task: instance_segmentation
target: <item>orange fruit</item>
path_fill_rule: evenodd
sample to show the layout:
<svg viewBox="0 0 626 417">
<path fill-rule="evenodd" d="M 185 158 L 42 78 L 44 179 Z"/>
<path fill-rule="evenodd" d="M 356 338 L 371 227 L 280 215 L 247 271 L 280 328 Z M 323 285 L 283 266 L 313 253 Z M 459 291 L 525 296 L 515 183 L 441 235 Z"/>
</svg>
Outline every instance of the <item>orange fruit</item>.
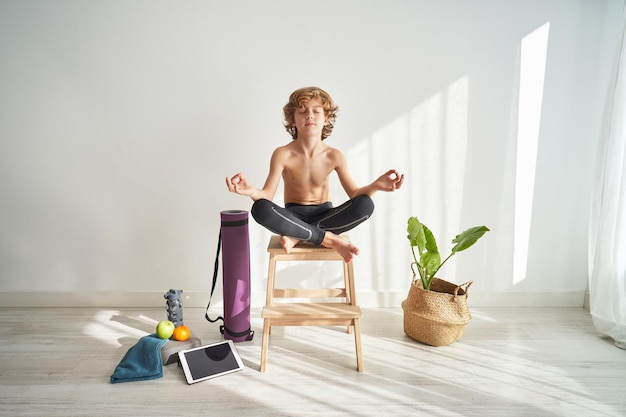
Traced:
<svg viewBox="0 0 626 417">
<path fill-rule="evenodd" d="M 183 341 L 188 340 L 191 334 L 190 330 L 187 326 L 183 325 L 179 325 L 181 326 L 176 327 L 173 334 L 173 338 L 178 341 Z"/>
</svg>

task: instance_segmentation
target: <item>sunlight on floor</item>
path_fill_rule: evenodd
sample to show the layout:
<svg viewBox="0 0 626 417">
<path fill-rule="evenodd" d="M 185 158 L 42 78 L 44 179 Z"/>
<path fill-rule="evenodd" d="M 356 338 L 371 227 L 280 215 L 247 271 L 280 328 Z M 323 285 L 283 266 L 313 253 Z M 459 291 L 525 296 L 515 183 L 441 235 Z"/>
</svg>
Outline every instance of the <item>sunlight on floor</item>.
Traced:
<svg viewBox="0 0 626 417">
<path fill-rule="evenodd" d="M 175 402 L 177 415 L 215 415 L 236 411 L 241 416 L 316 415 L 335 416 L 422 415 L 541 416 L 602 415 L 618 417 L 626 408 L 622 393 L 625 372 L 623 352 L 596 335 L 589 314 L 581 308 L 485 308 L 472 310 L 473 319 L 460 341 L 448 346 L 430 347 L 412 340 L 402 332 L 402 309 L 364 309 L 362 332 L 364 372 L 357 372 L 353 335 L 348 334 L 345 327 L 276 327 L 270 337 L 266 372 L 259 372 L 262 339 L 260 309 L 252 311 L 251 323 L 258 336 L 252 341 L 235 344 L 247 367 L 243 372 L 192 385 L 186 383 L 182 370 L 175 364 L 164 366 L 162 378 L 122 385 L 110 384 L 109 377 L 126 352 L 144 335 L 153 331 L 157 320 L 166 314 L 164 308 L 100 309 L 73 308 L 3 310 L 0 329 L 2 356 L 2 391 L 0 396 L 6 415 L 23 415 L 14 411 L 28 409 L 31 415 L 67 415 L 68 406 L 76 415 L 145 415 L 147 397 L 151 406 L 164 411 Z M 218 328 L 205 322 L 203 308 L 186 308 L 185 321 L 205 344 L 224 339 Z"/>
<path fill-rule="evenodd" d="M 152 332 L 148 329 L 155 329 L 158 321 L 142 314 L 132 315 L 121 315 L 119 311 L 115 310 L 100 310 L 93 318 L 93 320 L 83 327 L 83 334 L 94 338 L 105 344 L 117 347 L 123 346 L 119 341 L 123 337 L 134 338 L 139 338 Z"/>
</svg>

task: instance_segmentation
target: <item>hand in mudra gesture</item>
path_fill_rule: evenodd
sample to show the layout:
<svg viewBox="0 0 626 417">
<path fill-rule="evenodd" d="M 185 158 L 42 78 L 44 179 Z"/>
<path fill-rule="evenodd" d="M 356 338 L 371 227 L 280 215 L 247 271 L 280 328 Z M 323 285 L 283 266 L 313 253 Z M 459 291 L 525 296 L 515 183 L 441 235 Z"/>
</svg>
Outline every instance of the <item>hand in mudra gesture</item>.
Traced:
<svg viewBox="0 0 626 417">
<path fill-rule="evenodd" d="M 246 196 L 250 196 L 254 193 L 255 189 L 247 180 L 242 173 L 238 173 L 231 178 L 226 177 L 226 183 L 228 188 L 230 192 Z"/>
<path fill-rule="evenodd" d="M 374 183 L 376 189 L 380 191 L 392 192 L 398 189 L 402 186 L 404 179 L 404 174 L 399 174 L 397 170 L 391 169 L 384 174 L 379 177 Z"/>
</svg>

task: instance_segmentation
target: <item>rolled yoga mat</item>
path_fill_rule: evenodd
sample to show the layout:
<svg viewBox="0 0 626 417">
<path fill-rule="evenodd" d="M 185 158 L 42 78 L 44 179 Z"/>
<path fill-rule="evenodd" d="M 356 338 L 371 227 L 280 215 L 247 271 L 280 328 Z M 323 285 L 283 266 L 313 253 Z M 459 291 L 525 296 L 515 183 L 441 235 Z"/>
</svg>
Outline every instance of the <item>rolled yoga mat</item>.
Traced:
<svg viewBox="0 0 626 417">
<path fill-rule="evenodd" d="M 222 268 L 223 290 L 224 316 L 213 320 L 206 315 L 207 320 L 214 322 L 221 318 L 225 324 L 220 329 L 225 338 L 238 342 L 248 341 L 252 340 L 254 333 L 251 329 L 250 322 L 250 250 L 248 226 L 248 212 L 239 210 L 220 211 L 221 221 L 220 238 L 218 243 L 212 287 L 211 292 L 211 298 L 215 287 L 219 262 L 220 246 L 222 250 Z"/>
</svg>

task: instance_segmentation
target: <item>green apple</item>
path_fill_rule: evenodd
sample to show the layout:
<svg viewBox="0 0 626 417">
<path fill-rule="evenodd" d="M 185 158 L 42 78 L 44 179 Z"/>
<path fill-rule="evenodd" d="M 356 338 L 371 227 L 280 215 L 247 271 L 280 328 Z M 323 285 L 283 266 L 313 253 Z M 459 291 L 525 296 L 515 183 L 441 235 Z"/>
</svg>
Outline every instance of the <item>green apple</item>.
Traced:
<svg viewBox="0 0 626 417">
<path fill-rule="evenodd" d="M 156 333 L 159 338 L 164 339 L 168 339 L 173 335 L 175 328 L 175 324 L 168 320 L 163 320 L 158 323 L 156 327 Z"/>
</svg>

